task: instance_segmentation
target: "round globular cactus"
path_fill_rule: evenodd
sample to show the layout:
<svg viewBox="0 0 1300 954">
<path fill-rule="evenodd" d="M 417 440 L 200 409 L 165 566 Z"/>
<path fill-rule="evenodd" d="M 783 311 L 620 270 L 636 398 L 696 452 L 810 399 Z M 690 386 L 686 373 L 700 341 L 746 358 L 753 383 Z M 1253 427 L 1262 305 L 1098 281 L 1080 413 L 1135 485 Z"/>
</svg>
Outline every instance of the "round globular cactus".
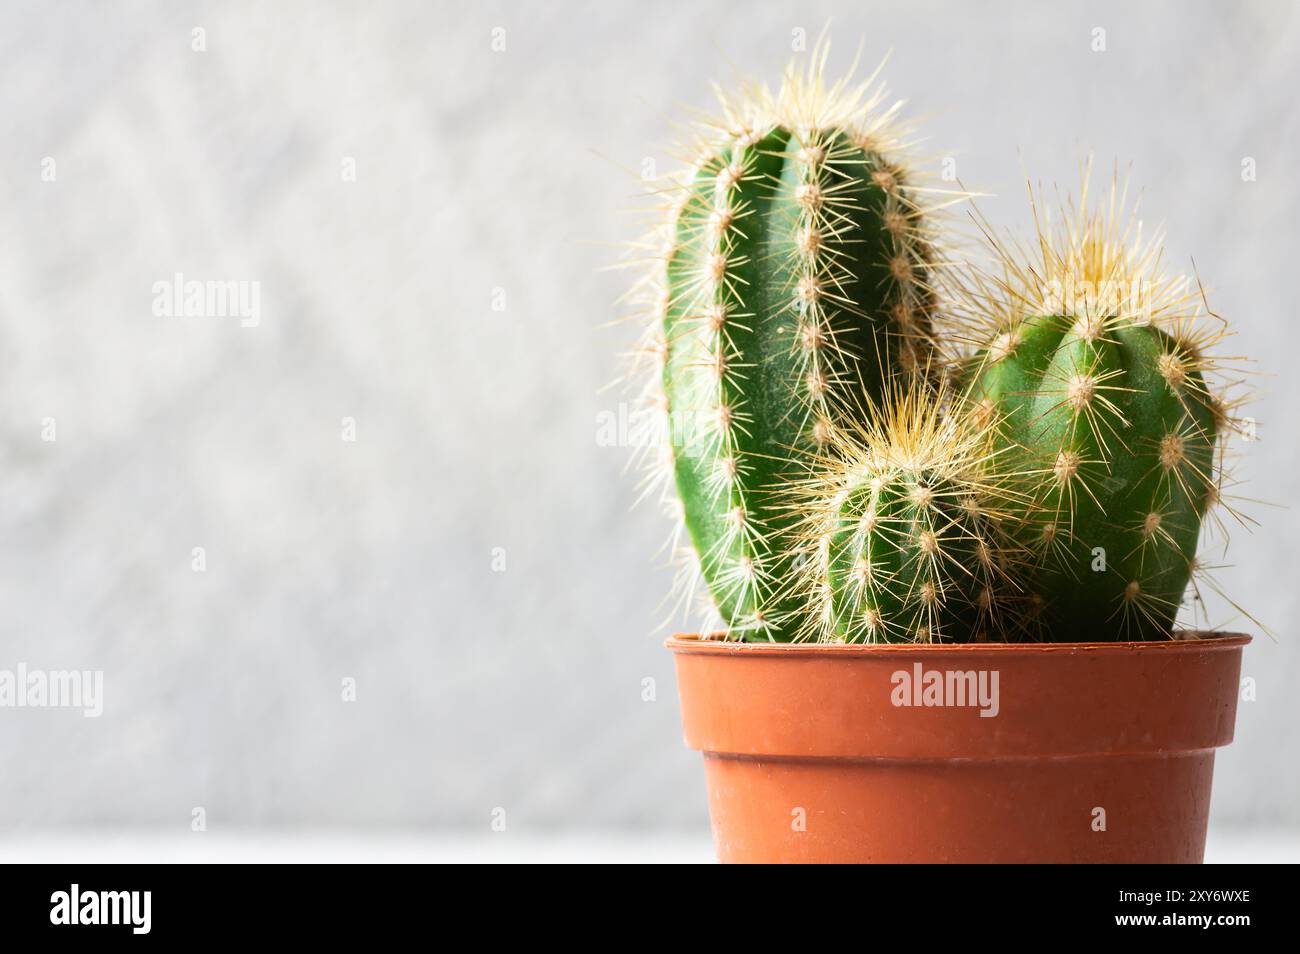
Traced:
<svg viewBox="0 0 1300 954">
<path fill-rule="evenodd" d="M 811 477 L 797 485 L 803 542 L 801 557 L 791 579 L 791 592 L 814 610 L 804 621 L 799 638 L 824 642 L 957 642 L 1001 640 L 1009 635 L 1008 614 L 1017 603 L 1010 570 L 1018 561 L 1005 528 L 1015 496 L 986 433 L 974 426 L 967 410 L 940 392 L 913 388 L 895 391 L 884 406 L 849 428 L 835 427 L 830 440 L 831 449 Z"/>
<path fill-rule="evenodd" d="M 1031 251 L 995 240 L 993 250 L 1001 268 L 967 276 L 959 291 L 959 322 L 976 348 L 965 369 L 968 396 L 1014 457 L 1026 503 L 1015 524 L 1022 543 L 1035 553 L 1023 619 L 1027 637 L 1057 641 L 1153 639 L 1169 636 L 1192 571 L 1203 517 L 1221 498 L 1222 440 L 1233 421 L 1230 403 L 1215 386 L 1222 370 L 1209 351 L 1224 333 L 1221 322 L 1207 321 L 1199 285 L 1184 277 L 1170 278 L 1160 271 L 1161 236 L 1146 241 L 1117 184 L 1098 206 L 1090 205 L 1086 173 L 1080 201 L 1062 209 L 1055 225 L 1037 211 L 1038 234 Z"/>
<path fill-rule="evenodd" d="M 898 159 L 902 133 L 880 87 L 846 80 L 829 86 L 823 78 L 826 49 L 821 47 L 805 70 L 791 64 L 777 93 L 760 86 L 735 99 L 723 98 L 721 119 L 701 126 L 694 166 L 663 191 L 672 205 L 662 224 L 663 251 L 645 288 L 653 294 L 654 331 L 641 350 L 656 360 L 654 399 L 668 423 L 660 462 L 670 471 L 700 570 L 729 634 L 752 640 L 792 639 L 802 607 L 780 600 L 779 584 L 790 562 L 793 516 L 781 502 L 782 488 L 826 443 L 844 408 L 863 394 L 876 398 L 894 377 L 925 376 L 930 365 L 932 293 L 928 281 L 935 254 L 915 177 Z"/>
</svg>

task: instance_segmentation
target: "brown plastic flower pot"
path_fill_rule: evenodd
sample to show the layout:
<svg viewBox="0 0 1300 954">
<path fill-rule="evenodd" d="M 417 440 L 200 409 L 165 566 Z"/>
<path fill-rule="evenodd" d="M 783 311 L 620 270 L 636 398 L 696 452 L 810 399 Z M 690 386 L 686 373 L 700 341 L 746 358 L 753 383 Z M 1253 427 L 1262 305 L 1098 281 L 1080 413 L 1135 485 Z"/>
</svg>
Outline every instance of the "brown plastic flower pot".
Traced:
<svg viewBox="0 0 1300 954">
<path fill-rule="evenodd" d="M 716 852 L 722 862 L 941 862 L 1200 863 L 1203 859 L 1215 751 L 1233 738 L 1243 635 L 1180 634 L 1180 639 L 1153 643 L 892 646 L 743 644 L 676 637 L 667 642 L 675 657 L 686 744 L 703 752 Z"/>
</svg>

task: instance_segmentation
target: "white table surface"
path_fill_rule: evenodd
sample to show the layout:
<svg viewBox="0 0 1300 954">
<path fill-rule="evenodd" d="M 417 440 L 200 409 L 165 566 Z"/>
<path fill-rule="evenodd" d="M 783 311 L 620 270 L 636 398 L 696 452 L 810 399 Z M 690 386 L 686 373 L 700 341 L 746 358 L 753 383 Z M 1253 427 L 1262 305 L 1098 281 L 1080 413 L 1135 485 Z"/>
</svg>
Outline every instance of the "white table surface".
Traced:
<svg viewBox="0 0 1300 954">
<path fill-rule="evenodd" d="M 13 863 L 265 863 L 288 862 L 313 863 L 455 862 L 466 863 L 558 863 L 581 862 L 618 863 L 711 863 L 713 858 L 708 832 L 646 832 L 530 833 L 512 832 L 476 834 L 417 831 L 307 831 L 290 833 L 247 829 L 236 831 L 175 834 L 148 830 L 33 832 L 0 836 L 0 862 Z M 1300 863 L 1300 830 L 1219 829 L 1209 832 L 1206 863 Z"/>
</svg>

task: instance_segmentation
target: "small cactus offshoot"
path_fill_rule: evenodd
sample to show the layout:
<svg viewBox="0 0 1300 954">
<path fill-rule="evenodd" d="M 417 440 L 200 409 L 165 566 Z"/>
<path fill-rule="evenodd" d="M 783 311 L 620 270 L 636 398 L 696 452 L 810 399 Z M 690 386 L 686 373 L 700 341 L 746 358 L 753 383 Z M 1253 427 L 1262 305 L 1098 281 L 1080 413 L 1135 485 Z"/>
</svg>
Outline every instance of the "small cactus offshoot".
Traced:
<svg viewBox="0 0 1300 954">
<path fill-rule="evenodd" d="M 1193 569 L 1202 520 L 1211 509 L 1224 504 L 1223 454 L 1237 402 L 1226 398 L 1224 366 L 1212 351 L 1226 333 L 1222 321 L 1208 313 L 1198 281 L 1161 271 L 1162 236 L 1142 237 L 1142 226 L 1117 183 L 1095 203 L 1085 171 L 1079 202 L 1061 206 L 1053 222 L 1040 197 L 1031 190 L 1038 236 L 1029 248 L 990 238 L 996 269 L 968 272 L 958 284 L 957 334 L 975 347 L 963 370 L 968 396 L 1012 454 L 1027 505 L 1017 512 L 1016 533 L 1035 558 L 1026 578 L 1025 638 L 1069 641 L 1159 639 L 1169 635 Z"/>
<path fill-rule="evenodd" d="M 721 97 L 721 117 L 698 125 L 692 170 L 664 186 L 659 253 L 641 290 L 654 326 L 640 351 L 654 362 L 652 399 L 666 423 L 658 463 L 672 475 L 685 527 L 723 626 L 733 638 L 785 641 L 793 638 L 802 607 L 782 600 L 779 590 L 791 559 L 795 518 L 781 500 L 786 481 L 826 448 L 842 412 L 863 394 L 877 400 L 894 378 L 919 376 L 930 366 L 933 295 L 929 282 L 936 251 L 916 174 L 900 161 L 908 133 L 876 80 L 828 82 L 823 78 L 827 49 L 821 45 L 804 68 L 792 63 L 777 92 L 756 85 L 737 98 Z"/>
<path fill-rule="evenodd" d="M 886 403 L 861 416 L 861 422 L 834 429 L 815 475 L 795 486 L 803 547 L 790 585 L 797 598 L 814 610 L 804 620 L 799 639 L 823 642 L 877 643 L 1005 640 L 1009 629 L 1008 611 L 1017 604 L 1008 570 L 1018 561 L 1004 527 L 1017 500 L 988 435 L 941 390 L 895 388 Z"/>
</svg>

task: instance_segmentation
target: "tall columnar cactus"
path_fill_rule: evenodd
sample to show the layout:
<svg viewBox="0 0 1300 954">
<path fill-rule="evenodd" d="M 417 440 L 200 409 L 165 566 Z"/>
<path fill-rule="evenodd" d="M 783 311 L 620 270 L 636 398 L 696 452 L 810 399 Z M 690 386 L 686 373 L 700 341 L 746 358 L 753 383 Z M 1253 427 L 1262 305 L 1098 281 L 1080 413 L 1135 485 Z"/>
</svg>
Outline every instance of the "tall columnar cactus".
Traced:
<svg viewBox="0 0 1300 954">
<path fill-rule="evenodd" d="M 1036 553 L 1036 570 L 1027 580 L 1030 602 L 1025 636 L 1055 641 L 1167 638 L 1194 568 L 1201 519 L 1221 498 L 1221 439 L 1233 421 L 1228 403 L 1212 389 L 1221 369 L 1207 351 L 1224 334 L 1221 323 L 1206 323 L 1199 286 L 1183 277 L 1169 278 L 1160 271 L 1161 237 L 1143 241 L 1136 215 L 1125 212 L 1125 197 L 1115 185 L 1099 207 L 1090 206 L 1086 173 L 1080 203 L 1063 208 L 1054 226 L 1037 213 L 1038 236 L 1030 251 L 994 240 L 999 272 L 974 275 L 960 291 L 962 318 L 978 348 L 965 371 L 970 395 L 1017 458 L 1022 490 L 1031 501 L 1018 525 L 1022 542 Z"/>
<path fill-rule="evenodd" d="M 1015 497 L 986 432 L 976 428 L 963 407 L 927 389 L 895 390 L 886 405 L 850 427 L 832 430 L 831 450 L 811 477 L 797 485 L 804 543 L 801 560 L 792 577 L 792 593 L 815 611 L 805 620 L 799 638 L 824 642 L 898 642 L 983 641 L 1006 638 L 1008 608 L 1016 604 L 1008 571 L 1018 560 L 1004 529 Z"/>
<path fill-rule="evenodd" d="M 801 613 L 799 604 L 780 600 L 779 585 L 791 558 L 793 514 L 782 504 L 781 489 L 826 443 L 847 397 L 877 396 L 894 375 L 924 375 L 929 366 L 931 295 L 927 277 L 933 253 L 914 186 L 916 176 L 898 163 L 897 105 L 883 107 L 884 90 L 867 83 L 824 84 L 825 47 L 814 54 L 806 72 L 790 65 L 776 94 L 761 86 L 737 100 L 723 99 L 723 118 L 703 127 L 693 170 L 667 190 L 671 203 L 662 258 L 656 262 L 654 336 L 645 350 L 657 359 L 660 407 L 670 424 L 663 462 L 671 471 L 700 570 L 729 633 L 752 640 L 792 639 Z"/>
</svg>

